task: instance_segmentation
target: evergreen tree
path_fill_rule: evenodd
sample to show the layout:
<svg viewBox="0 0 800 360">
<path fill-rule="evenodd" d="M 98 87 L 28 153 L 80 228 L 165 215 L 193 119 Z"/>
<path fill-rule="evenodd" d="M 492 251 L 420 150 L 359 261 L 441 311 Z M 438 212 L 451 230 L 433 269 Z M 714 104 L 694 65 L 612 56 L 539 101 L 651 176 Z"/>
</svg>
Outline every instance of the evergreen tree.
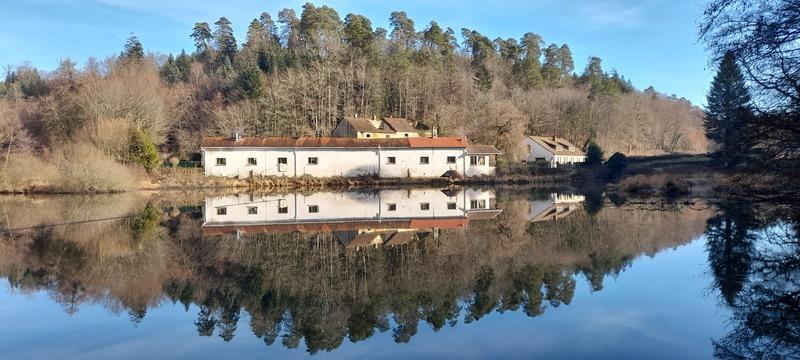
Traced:
<svg viewBox="0 0 800 360">
<path fill-rule="evenodd" d="M 137 128 L 132 128 L 130 135 L 130 148 L 129 155 L 134 163 L 141 165 L 147 172 L 151 172 L 159 165 L 158 149 L 148 134 Z"/>
<path fill-rule="evenodd" d="M 571 50 L 567 44 L 563 44 L 560 48 L 558 53 L 560 68 L 562 76 L 562 84 L 566 83 L 567 85 L 574 71 L 574 61 L 572 55 Z"/>
<path fill-rule="evenodd" d="M 561 66 L 560 48 L 555 44 L 550 44 L 544 51 L 544 56 L 545 60 L 541 70 L 542 77 L 546 86 L 551 87 L 555 87 L 560 85 L 562 73 Z"/>
<path fill-rule="evenodd" d="M 132 34 L 126 41 L 123 52 L 121 53 L 120 58 L 124 61 L 131 63 L 137 63 L 143 61 L 144 57 L 144 50 L 142 45 L 138 39 L 134 34 Z"/>
<path fill-rule="evenodd" d="M 207 62 L 211 57 L 211 42 L 213 39 L 213 35 L 208 23 L 204 22 L 195 23 L 191 36 L 194 41 L 196 49 L 196 54 L 200 61 Z"/>
<path fill-rule="evenodd" d="M 237 77 L 236 82 L 237 89 L 241 93 L 243 97 L 251 99 L 261 97 L 263 94 L 263 87 L 260 70 L 252 61 L 246 61 L 243 67 L 240 71 Z"/>
<path fill-rule="evenodd" d="M 221 17 L 216 23 L 215 21 L 216 28 L 213 35 L 216 48 L 216 50 L 220 59 L 228 58 L 229 59 L 234 59 L 237 52 L 237 43 L 234 36 L 230 21 L 225 17 Z"/>
<path fill-rule="evenodd" d="M 523 35 L 521 42 L 523 57 L 522 61 L 516 68 L 519 78 L 519 82 L 525 90 L 536 88 L 541 88 L 544 82 L 541 72 L 541 64 L 540 62 L 541 48 L 543 41 L 541 37 L 537 34 L 529 32 Z"/>
<path fill-rule="evenodd" d="M 371 56 L 374 52 L 373 31 L 370 20 L 363 16 L 351 13 L 345 17 L 344 32 L 344 40 L 348 45 L 356 54 L 356 56 Z"/>
<path fill-rule="evenodd" d="M 720 64 L 718 71 L 713 80 L 707 99 L 706 117 L 704 123 L 707 137 L 720 147 L 712 156 L 718 164 L 727 169 L 735 168 L 742 151 L 746 146 L 742 143 L 744 139 L 743 131 L 751 114 L 750 104 L 751 98 L 742 73 L 738 65 L 734 53 L 728 52 L 724 56 Z"/>
<path fill-rule="evenodd" d="M 180 79 L 185 82 L 189 81 L 191 73 L 191 66 L 192 60 L 190 56 L 183 49 L 180 55 L 176 58 L 175 63 L 177 69 L 179 74 Z"/>
<path fill-rule="evenodd" d="M 181 80 L 180 72 L 175 61 L 174 57 L 170 54 L 166 62 L 162 66 L 159 72 L 162 80 L 169 85 L 172 85 L 176 83 Z"/>
<path fill-rule="evenodd" d="M 603 160 L 604 154 L 603 150 L 601 149 L 599 145 L 592 141 L 588 146 L 586 150 L 586 165 L 594 167 L 601 165 Z"/>
</svg>

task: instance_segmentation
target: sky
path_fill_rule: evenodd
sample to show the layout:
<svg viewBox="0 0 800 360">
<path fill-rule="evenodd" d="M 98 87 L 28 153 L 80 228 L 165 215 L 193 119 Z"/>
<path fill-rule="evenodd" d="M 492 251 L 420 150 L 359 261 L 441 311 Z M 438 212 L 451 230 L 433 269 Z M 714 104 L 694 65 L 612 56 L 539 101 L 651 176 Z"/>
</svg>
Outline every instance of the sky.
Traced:
<svg viewBox="0 0 800 360">
<path fill-rule="evenodd" d="M 318 6 L 327 5 L 336 9 L 342 19 L 349 13 L 365 14 L 377 26 L 389 28 L 388 17 L 392 11 L 403 10 L 415 21 L 418 32 L 434 19 L 442 28 L 451 27 L 459 34 L 462 27 L 476 30 L 490 38 L 519 38 L 528 31 L 540 34 L 546 43 L 568 44 L 573 52 L 577 71 L 582 71 L 589 56 L 600 56 L 605 70 L 616 69 L 640 90 L 652 85 L 660 92 L 686 98 L 701 106 L 714 71 L 704 45 L 697 40 L 697 25 L 706 0 L 411 0 L 402 1 L 332 0 L 312 2 Z M 55 69 L 60 59 L 69 58 L 81 65 L 89 57 L 103 58 L 120 52 L 126 39 L 134 32 L 147 51 L 157 53 L 179 53 L 181 49 L 194 50 L 190 34 L 194 23 L 203 21 L 213 23 L 223 15 L 232 22 L 237 40 L 243 43 L 248 23 L 266 10 L 276 19 L 279 9 L 293 8 L 299 16 L 304 1 L 274 0 L 236 0 L 214 1 L 186 0 L 3 0 L 0 16 L 0 66 L 27 63 L 47 71 Z"/>
</svg>

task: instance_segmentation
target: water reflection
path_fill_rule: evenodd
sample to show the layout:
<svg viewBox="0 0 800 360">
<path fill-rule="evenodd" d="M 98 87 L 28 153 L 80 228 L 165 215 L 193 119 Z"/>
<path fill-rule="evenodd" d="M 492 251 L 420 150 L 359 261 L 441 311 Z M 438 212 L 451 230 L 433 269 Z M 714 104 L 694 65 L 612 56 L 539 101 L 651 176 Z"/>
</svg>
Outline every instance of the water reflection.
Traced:
<svg viewBox="0 0 800 360">
<path fill-rule="evenodd" d="M 797 209 L 792 206 L 734 201 L 722 201 L 719 213 L 709 220 L 706 232 L 709 263 L 715 279 L 715 286 L 724 302 L 733 309 L 730 332 L 724 337 L 713 341 L 715 357 L 723 359 L 800 359 L 800 241 L 798 234 Z"/>
<path fill-rule="evenodd" d="M 166 299 L 196 314 L 193 325 L 198 335 L 230 341 L 244 331 L 260 337 L 265 344 L 304 349 L 312 353 L 334 350 L 346 342 L 360 342 L 387 331 L 397 343 L 412 341 L 422 325 L 437 330 L 480 320 L 490 313 L 511 311 L 537 318 L 551 309 L 572 304 L 578 282 L 586 282 L 593 291 L 601 291 L 607 278 L 626 270 L 635 258 L 686 243 L 706 232 L 708 261 L 721 302 L 735 310 L 730 335 L 714 340 L 717 357 L 789 357 L 798 345 L 798 273 L 796 224 L 763 209 L 720 204 L 719 211 L 676 207 L 668 211 L 650 211 L 639 207 L 607 206 L 593 198 L 590 211 L 584 205 L 587 199 L 577 194 L 483 189 L 400 189 L 367 192 L 296 194 L 152 195 L 130 194 L 88 197 L 0 197 L 3 233 L 0 243 L 0 273 L 15 291 L 25 293 L 44 291 L 68 313 L 79 312 L 83 306 L 99 304 L 114 313 L 126 313 L 134 325 L 148 321 L 148 314 Z"/>
</svg>

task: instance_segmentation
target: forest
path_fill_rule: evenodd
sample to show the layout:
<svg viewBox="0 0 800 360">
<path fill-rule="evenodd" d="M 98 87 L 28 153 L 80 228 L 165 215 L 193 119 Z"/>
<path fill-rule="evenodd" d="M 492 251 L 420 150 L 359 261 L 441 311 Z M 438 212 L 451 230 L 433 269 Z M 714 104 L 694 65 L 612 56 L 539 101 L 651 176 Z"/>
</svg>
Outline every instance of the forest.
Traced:
<svg viewBox="0 0 800 360">
<path fill-rule="evenodd" d="M 549 44 L 533 31 L 518 38 L 496 39 L 472 29 L 443 28 L 434 21 L 421 26 L 400 10 L 389 14 L 390 28 L 373 27 L 371 19 L 352 13 L 342 17 L 333 8 L 306 3 L 298 14 L 292 9 L 284 9 L 275 16 L 263 12 L 248 25 L 245 39 L 235 39 L 232 23 L 224 17 L 212 22 L 198 22 L 188 31 L 196 47 L 171 54 L 152 53 L 132 33 L 119 55 L 104 59 L 88 58 L 80 67 L 73 59 L 63 59 L 54 71 L 45 71 L 26 64 L 6 67 L 0 87 L 0 147 L 4 152 L 4 167 L 7 173 L 55 163 L 54 176 L 65 178 L 75 177 L 57 168 L 62 159 L 86 159 L 86 173 L 97 162 L 116 162 L 134 170 L 155 170 L 169 157 L 187 159 L 198 150 L 202 136 L 240 132 L 248 136 L 326 136 L 344 116 L 400 116 L 438 129 L 440 134 L 467 136 L 472 142 L 493 144 L 505 152 L 503 161 L 513 161 L 519 156 L 519 139 L 526 134 L 560 135 L 583 147 L 593 140 L 610 154 L 617 151 L 629 154 L 645 154 L 671 152 L 705 152 L 708 146 L 702 127 L 703 111 L 684 99 L 660 93 L 651 87 L 640 91 L 614 69 L 606 70 L 598 57 L 590 57 L 584 66 L 577 65 L 568 44 Z"/>
</svg>

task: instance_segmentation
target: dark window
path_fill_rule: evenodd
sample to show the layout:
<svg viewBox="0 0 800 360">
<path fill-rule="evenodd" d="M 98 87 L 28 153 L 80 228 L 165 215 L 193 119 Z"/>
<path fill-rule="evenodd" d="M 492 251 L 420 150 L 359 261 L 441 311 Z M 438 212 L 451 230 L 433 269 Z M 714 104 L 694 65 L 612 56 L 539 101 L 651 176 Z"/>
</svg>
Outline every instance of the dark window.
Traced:
<svg viewBox="0 0 800 360">
<path fill-rule="evenodd" d="M 227 209 L 224 207 L 219 207 L 221 208 L 217 208 L 217 215 L 226 215 L 227 213 Z"/>
<path fill-rule="evenodd" d="M 429 157 L 425 156 L 427 157 L 420 157 L 420 164 L 429 164 Z"/>
<path fill-rule="evenodd" d="M 226 158 L 216 158 L 216 165 L 221 166 L 227 165 L 226 164 Z"/>
<path fill-rule="evenodd" d="M 287 158 L 285 157 L 279 157 L 277 162 L 279 163 L 277 164 L 288 164 Z"/>
<path fill-rule="evenodd" d="M 385 138 L 390 138 L 390 135 L 385 135 Z"/>
<path fill-rule="evenodd" d="M 396 211 L 397 207 L 396 204 L 388 204 L 388 211 Z"/>
<path fill-rule="evenodd" d="M 287 214 L 288 212 L 288 206 L 280 206 L 279 204 L 278 209 L 278 213 L 281 214 Z"/>
<path fill-rule="evenodd" d="M 370 138 L 372 136 L 370 134 L 366 134 L 365 136 L 366 138 Z"/>
<path fill-rule="evenodd" d="M 447 203 L 447 209 L 449 210 L 453 210 L 457 209 L 457 206 L 455 202 L 449 202 L 451 203 Z"/>
<path fill-rule="evenodd" d="M 249 215 L 253 215 L 258 214 L 258 208 L 256 207 L 248 207 L 248 213 Z"/>
<path fill-rule="evenodd" d="M 308 208 L 309 213 L 318 213 L 319 211 L 319 207 L 316 205 L 309 205 Z"/>
<path fill-rule="evenodd" d="M 308 160 L 308 164 L 311 165 L 317 165 L 318 163 L 318 158 L 316 157 L 309 157 Z"/>
<path fill-rule="evenodd" d="M 407 133 L 406 132 L 405 137 L 409 137 L 409 134 Z"/>
<path fill-rule="evenodd" d="M 428 203 L 420 203 L 420 210 L 429 210 L 430 208 L 430 204 Z"/>
<path fill-rule="evenodd" d="M 394 156 L 391 157 L 387 157 L 387 164 L 396 164 L 396 157 L 392 157 Z"/>
<path fill-rule="evenodd" d="M 470 156 L 470 165 L 474 166 L 478 164 L 478 157 L 476 156 Z"/>
<path fill-rule="evenodd" d="M 486 208 L 486 200 L 471 200 L 470 203 L 470 208 L 473 209 L 482 209 Z"/>
<path fill-rule="evenodd" d="M 454 156 L 448 156 L 447 159 L 447 163 L 450 164 L 455 164 L 456 162 L 456 157 Z"/>
<path fill-rule="evenodd" d="M 248 158 L 247 163 L 249 165 L 257 165 L 257 161 L 256 158 Z"/>
</svg>

